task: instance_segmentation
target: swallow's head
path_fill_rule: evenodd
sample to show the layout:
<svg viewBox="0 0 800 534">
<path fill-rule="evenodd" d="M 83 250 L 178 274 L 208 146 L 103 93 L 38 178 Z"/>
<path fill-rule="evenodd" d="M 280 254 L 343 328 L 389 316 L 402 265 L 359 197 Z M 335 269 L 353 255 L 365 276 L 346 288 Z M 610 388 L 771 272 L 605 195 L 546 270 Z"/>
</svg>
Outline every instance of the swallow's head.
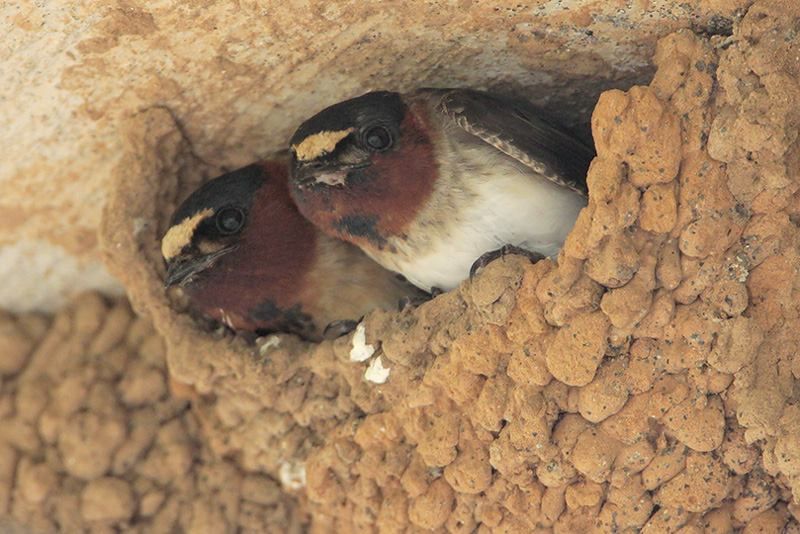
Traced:
<svg viewBox="0 0 800 534">
<path fill-rule="evenodd" d="M 307 316 L 296 296 L 303 292 L 303 278 L 313 261 L 316 232 L 311 224 L 304 220 L 292 203 L 287 190 L 287 170 L 285 160 L 253 164 L 212 179 L 190 195 L 175 212 L 161 243 L 161 251 L 167 267 L 165 287 L 180 286 L 189 298 L 192 308 L 236 330 L 257 331 L 297 331 L 308 324 L 286 325 L 286 321 L 297 323 L 307 322 Z"/>
<path fill-rule="evenodd" d="M 369 93 L 328 107 L 303 123 L 290 139 L 292 156 L 290 190 L 303 214 L 329 233 L 362 245 L 366 243 L 380 247 L 387 236 L 401 233 L 430 195 L 437 174 L 436 151 L 425 113 L 405 100 L 400 93 L 382 91 Z"/>
<path fill-rule="evenodd" d="M 308 187 L 342 187 L 351 186 L 376 176 L 370 171 L 372 166 L 402 150 L 404 144 L 401 135 L 402 124 L 407 110 L 401 94 L 382 91 L 369 93 L 328 107 L 302 124 L 291 138 L 292 162 L 292 181 L 294 186 L 300 189 Z"/>
<path fill-rule="evenodd" d="M 248 218 L 255 193 L 264 185 L 263 171 L 256 165 L 251 165 L 216 178 L 206 183 L 188 197 L 173 214 L 169 228 L 161 240 L 161 252 L 167 266 L 165 282 L 166 287 L 177 285 L 185 287 L 197 282 L 203 273 L 215 268 L 227 256 L 239 246 L 242 234 L 248 226 Z"/>
</svg>

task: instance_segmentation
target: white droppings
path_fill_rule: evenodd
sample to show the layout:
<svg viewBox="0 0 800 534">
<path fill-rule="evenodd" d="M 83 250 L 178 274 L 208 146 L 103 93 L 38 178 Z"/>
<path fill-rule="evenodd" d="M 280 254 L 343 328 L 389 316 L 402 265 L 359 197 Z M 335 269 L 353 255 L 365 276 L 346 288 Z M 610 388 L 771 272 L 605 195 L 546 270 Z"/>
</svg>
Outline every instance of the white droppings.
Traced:
<svg viewBox="0 0 800 534">
<path fill-rule="evenodd" d="M 135 237 L 139 237 L 144 230 L 148 228 L 149 224 L 147 218 L 140 217 L 133 219 L 133 233 Z"/>
<path fill-rule="evenodd" d="M 366 343 L 366 333 L 364 323 L 359 323 L 356 328 L 352 340 L 352 348 L 350 352 L 350 360 L 356 362 L 364 362 L 372 356 L 376 350 L 374 346 Z"/>
<path fill-rule="evenodd" d="M 224 309 L 220 308 L 218 308 L 220 314 L 221 320 L 222 323 L 229 328 L 233 330 L 235 329 L 231 318 L 229 314 L 226 313 Z"/>
<path fill-rule="evenodd" d="M 304 462 L 290 461 L 282 463 L 279 469 L 279 477 L 282 485 L 291 490 L 298 490 L 304 488 L 306 484 L 306 470 Z"/>
<path fill-rule="evenodd" d="M 380 356 L 377 356 L 370 364 L 365 373 L 364 376 L 366 380 L 379 384 L 385 383 L 389 376 L 390 372 L 390 368 L 384 367 Z"/>
<path fill-rule="evenodd" d="M 281 338 L 275 335 L 267 337 L 258 339 L 257 342 L 260 345 L 258 350 L 260 356 L 265 356 L 271 349 L 279 347 L 281 343 Z"/>
</svg>

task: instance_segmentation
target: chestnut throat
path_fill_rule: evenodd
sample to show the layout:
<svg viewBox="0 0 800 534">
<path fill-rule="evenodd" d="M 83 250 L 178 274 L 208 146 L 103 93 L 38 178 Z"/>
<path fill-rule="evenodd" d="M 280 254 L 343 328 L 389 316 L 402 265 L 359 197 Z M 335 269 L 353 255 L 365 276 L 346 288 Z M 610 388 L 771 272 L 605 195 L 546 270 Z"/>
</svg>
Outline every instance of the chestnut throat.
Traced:
<svg viewBox="0 0 800 534">
<path fill-rule="evenodd" d="M 391 237 L 402 237 L 428 201 L 434 190 L 434 183 L 438 175 L 438 166 L 435 149 L 431 137 L 432 133 L 427 120 L 427 112 L 415 104 L 407 108 L 401 124 L 399 143 L 394 149 L 373 155 L 370 166 L 360 171 L 361 175 L 345 188 L 336 187 L 297 192 L 298 202 L 304 214 L 332 235 L 363 247 L 383 249 Z"/>
<path fill-rule="evenodd" d="M 212 268 L 200 274 L 196 282 L 187 288 L 189 295 L 204 312 L 218 319 L 223 310 L 236 329 L 267 330 L 286 328 L 282 323 L 288 319 L 301 321 L 306 313 L 304 303 L 299 301 L 306 274 L 314 265 L 316 250 L 316 230 L 298 211 L 290 199 L 285 166 L 278 162 L 264 162 L 267 177 L 263 185 L 255 194 L 249 210 L 247 226 L 242 232 L 234 250 L 220 259 Z"/>
</svg>

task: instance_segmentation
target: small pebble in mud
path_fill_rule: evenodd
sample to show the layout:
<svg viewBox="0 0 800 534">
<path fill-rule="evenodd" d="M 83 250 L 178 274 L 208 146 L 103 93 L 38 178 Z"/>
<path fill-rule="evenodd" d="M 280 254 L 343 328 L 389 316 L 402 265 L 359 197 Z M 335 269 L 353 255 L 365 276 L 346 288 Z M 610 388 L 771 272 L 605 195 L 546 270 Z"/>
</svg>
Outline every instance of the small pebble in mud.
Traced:
<svg viewBox="0 0 800 534">
<path fill-rule="evenodd" d="M 282 485 L 290 490 L 300 490 L 306 486 L 306 471 L 305 464 L 301 462 L 287 461 L 282 463 L 279 469 L 279 477 Z"/>
<path fill-rule="evenodd" d="M 272 335 L 264 338 L 258 338 L 256 342 L 260 356 L 265 356 L 273 349 L 280 347 L 281 343 L 281 338 L 276 335 Z"/>
</svg>

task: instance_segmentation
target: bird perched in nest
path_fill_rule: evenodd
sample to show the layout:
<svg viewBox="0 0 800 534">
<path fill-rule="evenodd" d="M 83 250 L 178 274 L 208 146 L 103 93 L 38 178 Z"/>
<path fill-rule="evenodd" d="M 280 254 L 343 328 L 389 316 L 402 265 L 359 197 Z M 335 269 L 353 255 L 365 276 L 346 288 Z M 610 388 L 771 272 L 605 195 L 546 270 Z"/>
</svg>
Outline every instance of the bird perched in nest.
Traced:
<svg viewBox="0 0 800 534">
<path fill-rule="evenodd" d="M 294 333 L 306 339 L 314 340 L 345 332 L 355 326 L 355 321 L 374 308 L 393 308 L 404 297 L 414 298 L 418 291 L 394 274 L 382 268 L 350 244 L 328 237 L 302 217 L 291 200 L 288 189 L 288 153 L 273 159 L 250 165 L 215 178 L 192 193 L 174 213 L 170 227 L 162 239 L 162 254 L 167 264 L 166 287 L 180 285 L 187 294 L 191 308 L 238 331 Z"/>
<path fill-rule="evenodd" d="M 506 252 L 523 253 L 534 259 L 557 254 L 587 199 L 586 172 L 595 152 L 546 118 L 531 105 L 484 92 L 462 89 L 421 89 L 411 93 L 373 92 L 328 107 L 302 124 L 291 138 L 292 162 L 291 192 L 301 212 L 327 234 L 354 243 L 387 269 L 400 273 L 422 290 L 451 289 L 482 266 Z"/>
</svg>

